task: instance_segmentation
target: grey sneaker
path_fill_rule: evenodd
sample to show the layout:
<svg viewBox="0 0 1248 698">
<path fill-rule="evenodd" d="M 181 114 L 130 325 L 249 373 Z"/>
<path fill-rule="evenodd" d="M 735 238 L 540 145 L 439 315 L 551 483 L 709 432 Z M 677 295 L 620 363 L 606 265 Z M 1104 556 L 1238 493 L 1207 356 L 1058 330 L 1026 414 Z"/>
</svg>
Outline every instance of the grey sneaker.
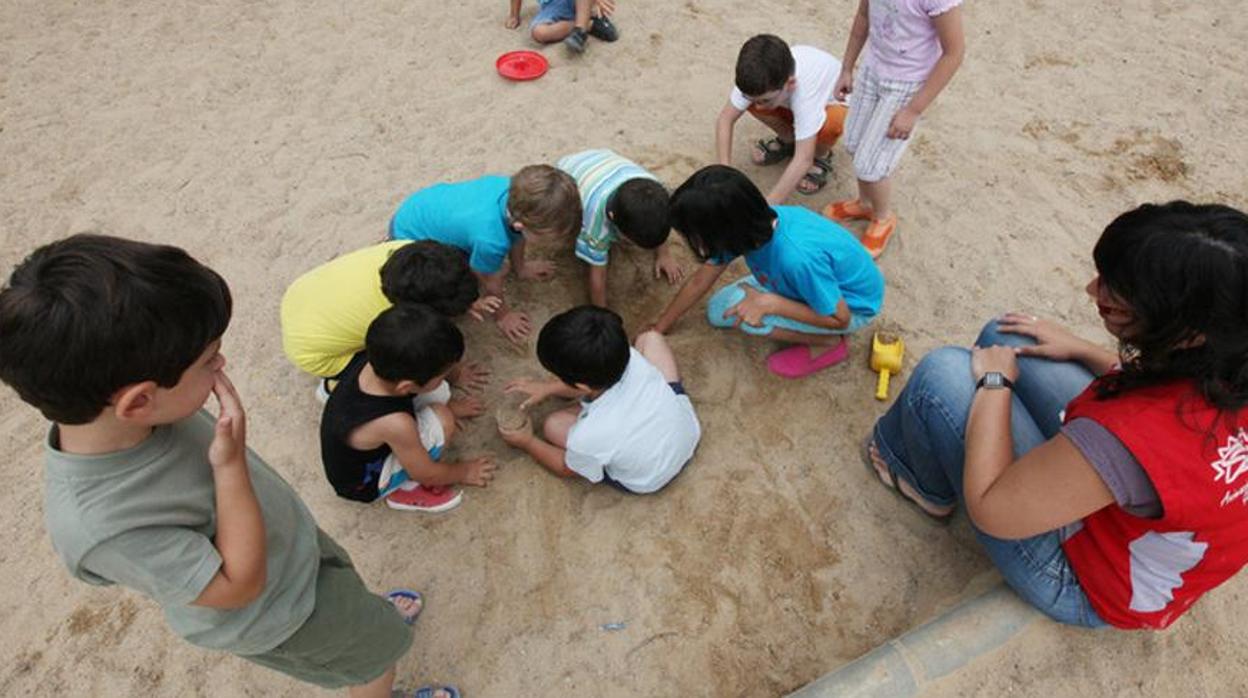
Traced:
<svg viewBox="0 0 1248 698">
<path fill-rule="evenodd" d="M 574 27 L 569 35 L 563 41 L 570 51 L 580 54 L 585 51 L 587 43 L 587 36 L 586 31 L 578 27 Z"/>
<path fill-rule="evenodd" d="M 606 17 L 593 17 L 588 31 L 588 35 L 605 42 L 613 42 L 619 39 L 619 31 L 611 20 Z"/>
</svg>

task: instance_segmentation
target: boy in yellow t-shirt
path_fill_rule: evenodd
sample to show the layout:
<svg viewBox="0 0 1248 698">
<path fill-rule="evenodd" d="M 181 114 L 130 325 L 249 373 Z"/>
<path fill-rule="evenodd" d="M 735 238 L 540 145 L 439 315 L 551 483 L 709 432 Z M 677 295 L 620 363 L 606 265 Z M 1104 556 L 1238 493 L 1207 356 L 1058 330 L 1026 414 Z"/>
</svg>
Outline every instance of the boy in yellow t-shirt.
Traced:
<svg viewBox="0 0 1248 698">
<path fill-rule="evenodd" d="M 492 296 L 478 298 L 478 284 L 461 250 L 437 242 L 397 240 L 369 246 L 334 259 L 303 274 L 288 287 L 282 300 L 280 313 L 283 348 L 290 361 L 306 372 L 330 380 L 344 370 L 354 354 L 363 349 L 367 327 L 379 314 L 397 302 L 420 302 L 451 318 L 467 313 L 479 321 L 496 309 L 500 300 Z M 461 364 L 449 378 L 452 383 L 466 389 L 481 387 L 487 373 L 474 363 Z"/>
</svg>

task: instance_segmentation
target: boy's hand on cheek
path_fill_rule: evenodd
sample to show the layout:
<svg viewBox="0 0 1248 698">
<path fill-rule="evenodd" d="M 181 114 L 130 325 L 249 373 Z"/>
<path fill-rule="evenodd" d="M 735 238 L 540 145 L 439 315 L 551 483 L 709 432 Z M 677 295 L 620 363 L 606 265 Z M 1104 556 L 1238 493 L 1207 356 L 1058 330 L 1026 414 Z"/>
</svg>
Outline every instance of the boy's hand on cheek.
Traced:
<svg viewBox="0 0 1248 698">
<path fill-rule="evenodd" d="M 236 390 L 224 372 L 218 371 L 212 390 L 218 401 L 220 408 L 213 439 L 208 449 L 208 458 L 214 469 L 235 466 L 246 467 L 245 426 L 245 413 Z"/>
<path fill-rule="evenodd" d="M 514 343 L 520 344 L 528 337 L 532 330 L 532 323 L 527 314 L 515 311 L 510 311 L 503 315 L 496 317 L 496 324 L 506 337 Z"/>
</svg>

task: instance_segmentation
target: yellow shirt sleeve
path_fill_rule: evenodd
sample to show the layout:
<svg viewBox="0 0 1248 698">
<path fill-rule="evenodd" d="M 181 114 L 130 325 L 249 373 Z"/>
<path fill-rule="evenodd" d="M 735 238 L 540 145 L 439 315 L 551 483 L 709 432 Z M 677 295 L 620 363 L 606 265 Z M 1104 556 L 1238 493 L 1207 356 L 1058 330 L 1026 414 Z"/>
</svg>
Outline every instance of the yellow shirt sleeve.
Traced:
<svg viewBox="0 0 1248 698">
<path fill-rule="evenodd" d="M 353 355 L 364 349 L 364 340 L 369 324 L 391 304 L 381 291 L 380 269 L 394 250 L 411 241 L 387 241 L 336 258 L 307 272 L 292 283 L 283 296 L 280 313 L 283 349 L 290 361 L 304 371 L 322 377 L 333 377 L 344 369 Z"/>
</svg>

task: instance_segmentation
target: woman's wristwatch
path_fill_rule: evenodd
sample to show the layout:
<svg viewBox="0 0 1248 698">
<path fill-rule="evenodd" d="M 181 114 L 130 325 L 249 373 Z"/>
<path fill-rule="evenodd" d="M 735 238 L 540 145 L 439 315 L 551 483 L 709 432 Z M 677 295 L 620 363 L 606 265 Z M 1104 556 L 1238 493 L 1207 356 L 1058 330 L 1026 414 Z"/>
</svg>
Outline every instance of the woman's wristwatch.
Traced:
<svg viewBox="0 0 1248 698">
<path fill-rule="evenodd" d="M 995 371 L 988 371 L 977 382 L 975 387 L 977 391 L 982 388 L 993 390 L 1007 389 L 1014 390 L 1014 384 L 1003 373 Z"/>
</svg>

